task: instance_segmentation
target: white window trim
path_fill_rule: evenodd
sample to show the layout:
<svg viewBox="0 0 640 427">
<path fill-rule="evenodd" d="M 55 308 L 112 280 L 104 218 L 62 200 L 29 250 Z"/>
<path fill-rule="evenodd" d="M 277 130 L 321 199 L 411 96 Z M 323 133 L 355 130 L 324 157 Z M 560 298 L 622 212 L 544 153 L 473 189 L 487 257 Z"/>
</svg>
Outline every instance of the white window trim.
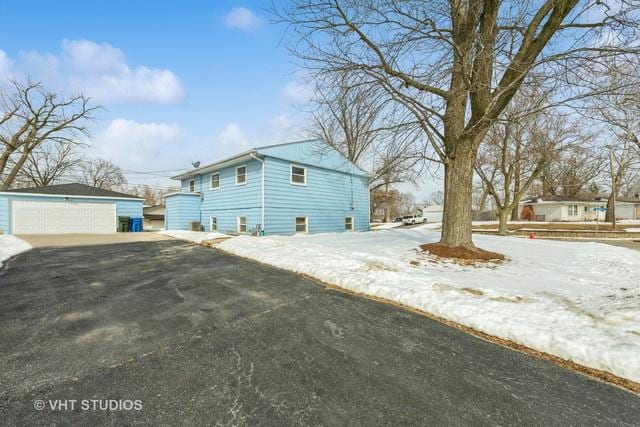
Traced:
<svg viewBox="0 0 640 427">
<path fill-rule="evenodd" d="M 240 165 L 235 168 L 235 186 L 244 185 L 247 183 L 248 175 L 248 170 L 246 166 L 246 164 L 242 165 Z M 238 181 L 238 169 L 243 168 L 244 166 L 245 170 L 245 175 L 244 173 L 245 178 L 244 182 L 240 183 Z"/>
<path fill-rule="evenodd" d="M 246 233 L 248 229 L 247 226 L 247 221 L 246 216 L 237 216 L 237 232 L 238 234 L 242 233 Z M 241 231 L 240 228 L 241 223 L 240 218 L 244 218 L 245 220 L 245 231 Z"/>
<path fill-rule="evenodd" d="M 188 191 L 191 192 L 195 192 L 195 179 L 193 178 L 189 180 L 188 185 Z M 192 187 L 192 182 L 193 184 L 193 190 L 191 189 Z"/>
<path fill-rule="evenodd" d="M 210 216 L 209 219 L 209 230 L 210 232 L 217 231 L 217 217 L 215 216 Z M 213 221 L 211 221 L 215 218 L 216 220 L 216 228 L 214 231 L 212 227 Z"/>
<path fill-rule="evenodd" d="M 307 169 L 306 167 L 294 164 L 290 164 L 290 184 L 300 186 L 307 186 Z M 299 168 L 304 170 L 304 183 L 298 183 L 293 181 L 293 169 L 294 167 Z"/>
<path fill-rule="evenodd" d="M 574 217 L 579 216 L 579 206 L 576 204 L 572 204 L 568 205 L 568 216 L 570 217 Z M 575 210 L 573 209 L 575 206 Z"/>
<path fill-rule="evenodd" d="M 308 216 L 301 217 L 297 216 L 294 219 L 294 228 L 295 234 L 308 234 L 309 232 L 309 223 Z M 297 219 L 299 218 L 304 218 L 305 220 L 305 231 L 297 231 Z"/>
<path fill-rule="evenodd" d="M 220 179 L 220 173 L 219 171 L 217 172 L 213 172 L 211 175 L 209 180 L 210 184 L 210 190 L 212 191 L 216 191 L 220 189 L 221 182 Z M 214 188 L 212 185 L 212 179 L 214 175 L 218 175 L 218 187 Z"/>
<path fill-rule="evenodd" d="M 348 232 L 352 232 L 355 231 L 355 221 L 353 216 L 346 216 L 344 221 L 345 229 L 344 231 Z M 349 217 L 351 220 L 351 226 L 352 228 L 350 230 L 346 229 L 346 221 Z"/>
</svg>

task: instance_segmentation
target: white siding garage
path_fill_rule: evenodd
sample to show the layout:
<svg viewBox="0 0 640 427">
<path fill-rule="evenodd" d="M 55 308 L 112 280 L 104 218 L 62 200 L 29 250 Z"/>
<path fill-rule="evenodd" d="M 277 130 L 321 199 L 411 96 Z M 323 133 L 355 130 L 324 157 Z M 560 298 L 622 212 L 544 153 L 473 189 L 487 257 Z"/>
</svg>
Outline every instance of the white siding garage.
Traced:
<svg viewBox="0 0 640 427">
<path fill-rule="evenodd" d="M 54 202 L 36 201 L 27 201 L 13 200 L 11 204 L 11 220 L 13 234 L 50 234 L 73 233 L 114 233 L 116 229 L 116 203 L 82 203 L 67 201 Z"/>
</svg>

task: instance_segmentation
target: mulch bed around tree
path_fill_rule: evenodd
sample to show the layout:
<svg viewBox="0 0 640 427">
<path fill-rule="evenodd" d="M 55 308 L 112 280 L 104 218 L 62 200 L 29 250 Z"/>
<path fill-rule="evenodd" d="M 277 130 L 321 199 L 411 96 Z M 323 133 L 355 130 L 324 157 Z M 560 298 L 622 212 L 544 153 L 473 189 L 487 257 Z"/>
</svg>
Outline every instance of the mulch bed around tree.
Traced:
<svg viewBox="0 0 640 427">
<path fill-rule="evenodd" d="M 499 253 L 484 250 L 479 248 L 471 249 L 462 246 L 454 247 L 449 246 L 438 243 L 422 244 L 420 248 L 432 255 L 443 258 L 472 263 L 481 262 L 500 262 L 504 260 L 505 256 Z"/>
</svg>

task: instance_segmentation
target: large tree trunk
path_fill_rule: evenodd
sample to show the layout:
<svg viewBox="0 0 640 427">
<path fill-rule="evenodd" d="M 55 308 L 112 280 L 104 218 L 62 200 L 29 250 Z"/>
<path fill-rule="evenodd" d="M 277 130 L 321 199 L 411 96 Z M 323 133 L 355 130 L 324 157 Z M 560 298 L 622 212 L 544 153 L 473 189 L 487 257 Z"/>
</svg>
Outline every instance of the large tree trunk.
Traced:
<svg viewBox="0 0 640 427">
<path fill-rule="evenodd" d="M 445 164 L 444 200 L 442 233 L 440 243 L 450 246 L 460 246 L 475 250 L 472 240 L 472 191 L 473 169 L 476 153 L 471 144 L 459 144 L 456 150 L 456 155 L 449 158 Z"/>
<path fill-rule="evenodd" d="M 614 194 L 615 193 L 611 192 L 608 199 L 607 204 L 607 210 L 605 214 L 605 222 L 609 222 L 613 223 L 613 217 L 615 214 L 614 198 Z"/>
<path fill-rule="evenodd" d="M 508 234 L 508 220 L 510 216 L 510 213 L 515 211 L 518 209 L 512 209 L 504 208 L 499 210 L 499 224 L 498 231 L 499 235 L 503 235 L 503 236 Z"/>
<path fill-rule="evenodd" d="M 25 163 L 31 151 L 25 148 L 19 159 L 11 170 L 6 176 L 4 181 L 0 185 L 0 191 L 3 191 L 9 189 L 15 180 L 16 176 L 20 171 Z"/>
</svg>

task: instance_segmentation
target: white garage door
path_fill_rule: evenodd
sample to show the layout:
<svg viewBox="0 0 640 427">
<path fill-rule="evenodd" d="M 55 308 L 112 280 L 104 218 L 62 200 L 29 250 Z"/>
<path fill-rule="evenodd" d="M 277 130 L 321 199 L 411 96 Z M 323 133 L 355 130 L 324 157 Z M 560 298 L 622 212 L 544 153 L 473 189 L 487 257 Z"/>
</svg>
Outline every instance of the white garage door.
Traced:
<svg viewBox="0 0 640 427">
<path fill-rule="evenodd" d="M 13 200 L 11 204 L 11 229 L 14 234 L 51 234 L 74 233 L 112 233 L 116 231 L 116 208 L 115 203 L 78 203 L 66 201 L 62 202 L 20 201 Z"/>
</svg>

